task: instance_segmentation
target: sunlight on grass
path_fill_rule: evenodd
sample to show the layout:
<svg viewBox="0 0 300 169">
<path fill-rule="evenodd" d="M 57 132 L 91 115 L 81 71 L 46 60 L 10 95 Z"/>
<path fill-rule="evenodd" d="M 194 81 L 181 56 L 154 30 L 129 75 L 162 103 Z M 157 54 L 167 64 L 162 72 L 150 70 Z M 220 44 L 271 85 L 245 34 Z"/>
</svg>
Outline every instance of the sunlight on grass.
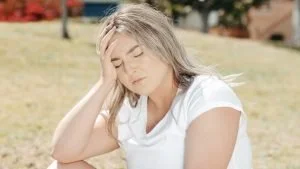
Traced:
<svg viewBox="0 0 300 169">
<path fill-rule="evenodd" d="M 0 73 L 1 77 L 0 90 L 1 95 L 0 110 L 0 168 L 6 168 L 19 169 L 32 168 L 36 169 L 45 168 L 51 163 L 50 150 L 51 139 L 55 128 L 59 121 L 70 108 L 91 88 L 98 78 L 100 66 L 98 57 L 95 52 L 95 39 L 98 27 L 93 24 L 87 24 L 71 21 L 69 27 L 73 40 L 65 41 L 60 39 L 60 21 L 46 22 L 19 24 L 0 23 L 0 40 Z M 300 91 L 299 87 L 300 81 L 300 51 L 275 46 L 271 44 L 266 43 L 204 35 L 194 31 L 187 31 L 176 29 L 176 33 L 186 47 L 189 54 L 197 56 L 200 61 L 208 65 L 219 64 L 218 68 L 223 74 L 238 73 L 245 73 L 239 80 L 247 83 L 235 89 L 244 104 L 244 108 L 249 117 L 248 126 L 249 135 L 252 141 L 253 153 L 253 163 L 255 169 L 289 169 L 300 168 L 300 132 L 298 125 L 300 118 L 300 107 L 296 104 L 300 102 Z M 89 160 L 95 167 L 108 169 L 117 168 L 125 168 L 124 153 L 118 150 L 111 153 L 90 159 Z"/>
</svg>

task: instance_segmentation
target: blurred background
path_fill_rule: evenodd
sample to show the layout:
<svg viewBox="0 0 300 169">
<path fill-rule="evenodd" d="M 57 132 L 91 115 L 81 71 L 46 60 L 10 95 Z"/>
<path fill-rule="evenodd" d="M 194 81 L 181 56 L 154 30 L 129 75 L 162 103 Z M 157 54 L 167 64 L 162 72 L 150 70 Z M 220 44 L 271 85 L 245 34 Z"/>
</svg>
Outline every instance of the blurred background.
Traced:
<svg viewBox="0 0 300 169">
<path fill-rule="evenodd" d="M 99 20 L 120 6 L 127 3 L 148 3 L 154 8 L 159 9 L 172 19 L 176 34 L 185 47 L 189 55 L 196 56 L 203 65 L 217 65 L 217 69 L 224 75 L 234 73 L 244 73 L 237 81 L 246 82 L 242 86 L 234 88 L 241 100 L 248 115 L 248 131 L 252 144 L 254 169 L 300 169 L 300 130 L 299 126 L 300 114 L 300 88 L 300 0 L 123 0 L 0 0 L 0 97 L 0 169 L 37 169 L 46 168 L 53 160 L 50 155 L 51 138 L 58 123 L 77 101 L 83 97 L 96 82 L 100 74 L 100 63 L 95 51 L 95 42 L 99 27 Z M 126 169 L 126 164 L 124 152 L 118 150 L 86 160 L 98 169 Z"/>
</svg>

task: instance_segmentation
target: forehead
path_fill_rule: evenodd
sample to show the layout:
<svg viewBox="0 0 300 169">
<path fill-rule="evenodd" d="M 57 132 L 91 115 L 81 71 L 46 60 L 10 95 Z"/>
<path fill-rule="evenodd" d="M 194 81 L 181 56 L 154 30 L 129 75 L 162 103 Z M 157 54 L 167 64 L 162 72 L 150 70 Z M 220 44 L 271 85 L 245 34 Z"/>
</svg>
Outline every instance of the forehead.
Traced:
<svg viewBox="0 0 300 169">
<path fill-rule="evenodd" d="M 126 33 L 120 32 L 116 32 L 111 38 L 108 43 L 109 43 L 109 45 L 113 42 L 117 40 L 118 45 L 137 44 L 137 41 L 131 36 Z"/>
<path fill-rule="evenodd" d="M 111 38 L 108 43 L 109 43 L 109 46 L 112 43 L 116 43 L 116 45 L 112 52 L 111 57 L 113 58 L 124 57 L 129 51 L 132 47 L 138 44 L 136 40 L 129 35 L 125 33 L 122 33 L 116 32 Z"/>
</svg>

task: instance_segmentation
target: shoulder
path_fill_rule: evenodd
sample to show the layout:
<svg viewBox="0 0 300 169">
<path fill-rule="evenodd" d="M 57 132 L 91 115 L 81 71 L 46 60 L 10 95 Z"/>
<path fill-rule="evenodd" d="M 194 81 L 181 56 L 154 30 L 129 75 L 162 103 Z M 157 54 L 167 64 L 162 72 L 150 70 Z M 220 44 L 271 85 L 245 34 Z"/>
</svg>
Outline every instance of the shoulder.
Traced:
<svg viewBox="0 0 300 169">
<path fill-rule="evenodd" d="M 240 100 L 239 100 L 237 95 L 231 87 L 225 82 L 216 76 L 203 75 L 199 75 L 194 78 L 194 79 L 192 83 L 187 91 L 187 96 L 189 99 L 189 101 L 201 100 L 204 101 L 213 101 L 211 100 L 218 101 L 216 100 L 223 101 L 228 101 L 233 102 L 237 104 L 240 104 Z"/>
<path fill-rule="evenodd" d="M 195 76 L 193 81 L 186 93 L 187 118 L 189 123 L 198 116 L 214 108 L 221 107 L 230 107 L 240 111 L 242 111 L 242 105 L 237 95 L 231 87 L 227 83 L 220 79 L 216 76 L 203 75 Z"/>
<path fill-rule="evenodd" d="M 190 92 L 195 92 L 195 90 L 199 91 L 200 89 L 202 92 L 206 92 L 207 95 L 209 91 L 220 89 L 218 88 L 222 87 L 225 88 L 229 87 L 229 85 L 218 77 L 214 75 L 197 75 L 199 76 L 195 76 L 193 81 L 189 88 Z"/>
</svg>

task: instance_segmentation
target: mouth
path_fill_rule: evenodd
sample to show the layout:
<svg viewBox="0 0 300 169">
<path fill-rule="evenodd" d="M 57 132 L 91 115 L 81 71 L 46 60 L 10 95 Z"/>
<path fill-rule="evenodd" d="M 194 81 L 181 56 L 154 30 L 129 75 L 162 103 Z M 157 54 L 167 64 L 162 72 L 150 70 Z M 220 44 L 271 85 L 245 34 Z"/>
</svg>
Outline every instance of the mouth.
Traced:
<svg viewBox="0 0 300 169">
<path fill-rule="evenodd" d="M 141 77 L 143 78 L 139 78 L 133 81 L 132 84 L 135 85 L 139 83 L 145 79 L 145 77 Z"/>
</svg>

